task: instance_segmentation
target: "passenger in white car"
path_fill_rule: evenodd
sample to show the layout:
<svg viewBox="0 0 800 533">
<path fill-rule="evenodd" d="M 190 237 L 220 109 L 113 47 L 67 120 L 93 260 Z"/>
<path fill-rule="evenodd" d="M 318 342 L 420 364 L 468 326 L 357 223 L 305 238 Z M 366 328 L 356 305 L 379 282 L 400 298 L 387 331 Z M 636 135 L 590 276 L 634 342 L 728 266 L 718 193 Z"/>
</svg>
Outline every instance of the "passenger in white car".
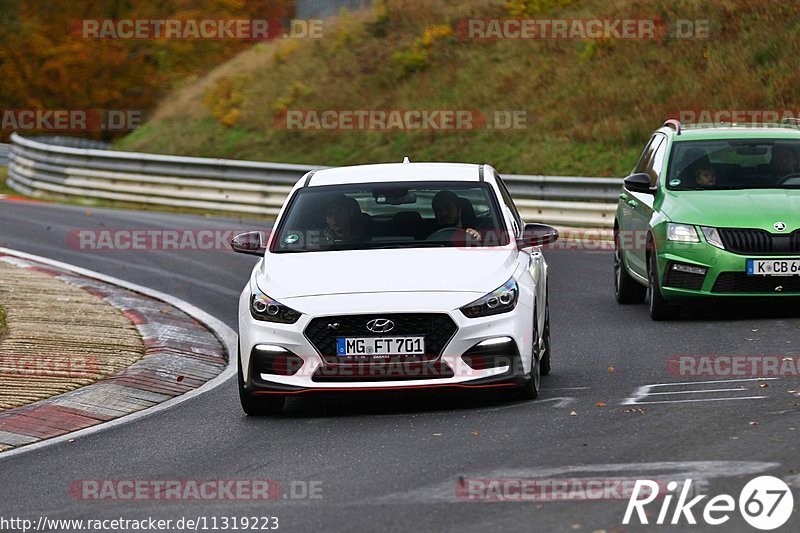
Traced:
<svg viewBox="0 0 800 533">
<path fill-rule="evenodd" d="M 363 241 L 368 235 L 366 218 L 369 217 L 362 212 L 356 200 L 346 195 L 335 195 L 325 208 L 325 218 L 327 226 L 323 231 L 323 240 L 328 244 L 354 242 Z"/>
</svg>

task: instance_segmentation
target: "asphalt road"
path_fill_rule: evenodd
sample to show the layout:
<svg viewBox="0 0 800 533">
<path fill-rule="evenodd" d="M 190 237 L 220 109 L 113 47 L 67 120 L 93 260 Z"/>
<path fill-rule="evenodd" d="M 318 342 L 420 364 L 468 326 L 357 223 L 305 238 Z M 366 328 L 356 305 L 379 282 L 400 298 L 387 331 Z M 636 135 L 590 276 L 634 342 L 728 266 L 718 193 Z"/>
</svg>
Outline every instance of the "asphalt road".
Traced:
<svg viewBox="0 0 800 533">
<path fill-rule="evenodd" d="M 800 397 L 797 377 L 775 380 L 688 384 L 705 379 L 676 376 L 667 371 L 667 361 L 673 355 L 799 355 L 800 313 L 796 307 L 729 305 L 698 310 L 673 323 L 652 323 L 643 306 L 617 306 L 612 295 L 612 256 L 607 252 L 549 251 L 554 372 L 543 380 L 543 393 L 536 402 L 505 403 L 501 398 L 473 394 L 290 400 L 283 418 L 246 418 L 239 407 L 235 380 L 183 404 L 133 423 L 0 461 L 0 516 L 37 518 L 148 518 L 278 516 L 281 531 L 356 531 L 401 530 L 472 531 L 543 531 L 650 530 L 657 526 L 621 527 L 627 500 L 530 502 L 472 502 L 455 496 L 458 480 L 523 477 L 705 479 L 708 495 L 730 494 L 737 498 L 746 481 L 758 475 L 773 475 L 794 483 L 795 511 L 783 530 L 800 530 L 798 514 Z M 41 204 L 0 202 L 0 245 L 68 262 L 175 295 L 214 315 L 235 329 L 237 297 L 256 259 L 221 251 L 86 251 L 70 245 L 66 236 L 77 229 L 258 229 L 258 222 Z M 69 485 L 83 479 L 105 480 L 138 479 L 156 480 L 275 479 L 287 487 L 294 481 L 322 483 L 322 499 L 266 502 L 126 501 L 83 501 L 70 496 Z M 712 530 L 752 531 L 735 511 L 729 522 Z M 668 403 L 624 404 L 638 394 L 657 392 L 638 401 Z M 657 530 L 687 530 L 686 521 Z M 667 383 L 680 384 L 641 390 L 643 386 Z M 653 503 L 651 521 L 657 516 L 661 503 Z"/>
</svg>

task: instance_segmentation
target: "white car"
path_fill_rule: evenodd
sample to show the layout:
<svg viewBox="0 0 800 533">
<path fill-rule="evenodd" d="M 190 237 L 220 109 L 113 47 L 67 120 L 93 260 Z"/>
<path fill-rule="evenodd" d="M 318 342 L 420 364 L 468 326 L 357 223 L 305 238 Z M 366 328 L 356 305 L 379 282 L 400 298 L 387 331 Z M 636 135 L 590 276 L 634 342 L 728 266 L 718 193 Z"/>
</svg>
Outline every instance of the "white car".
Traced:
<svg viewBox="0 0 800 533">
<path fill-rule="evenodd" d="M 495 170 L 486 164 L 401 163 L 334 168 L 309 172 L 293 187 L 267 239 L 259 231 L 242 234 L 232 240 L 233 250 L 260 256 L 239 301 L 239 385 L 242 408 L 249 416 L 281 412 L 287 397 L 321 393 L 426 388 L 507 389 L 513 398 L 537 398 L 541 375 L 549 373 L 550 359 L 547 265 L 539 247 L 558 238 L 558 231 L 548 225 L 523 223 L 507 189 Z"/>
</svg>

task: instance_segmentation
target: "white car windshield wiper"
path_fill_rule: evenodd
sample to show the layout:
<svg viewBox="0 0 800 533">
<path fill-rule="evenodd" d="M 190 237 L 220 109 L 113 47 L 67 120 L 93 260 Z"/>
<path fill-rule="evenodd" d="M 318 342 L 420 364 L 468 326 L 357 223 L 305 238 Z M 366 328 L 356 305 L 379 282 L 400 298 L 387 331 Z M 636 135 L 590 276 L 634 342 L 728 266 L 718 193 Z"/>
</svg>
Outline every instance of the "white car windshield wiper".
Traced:
<svg viewBox="0 0 800 533">
<path fill-rule="evenodd" d="M 392 243 L 380 244 L 363 248 L 364 249 L 382 249 L 405 248 L 428 247 L 446 247 L 448 243 L 433 241 L 406 241 L 408 242 L 396 243 Z"/>
</svg>

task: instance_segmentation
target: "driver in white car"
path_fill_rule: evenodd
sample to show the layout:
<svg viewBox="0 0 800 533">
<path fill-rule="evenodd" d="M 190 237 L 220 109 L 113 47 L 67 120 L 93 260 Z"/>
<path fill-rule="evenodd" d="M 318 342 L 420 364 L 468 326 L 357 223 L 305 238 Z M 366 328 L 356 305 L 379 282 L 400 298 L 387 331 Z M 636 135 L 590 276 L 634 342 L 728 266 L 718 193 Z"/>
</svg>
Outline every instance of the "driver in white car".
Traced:
<svg viewBox="0 0 800 533">
<path fill-rule="evenodd" d="M 432 207 L 435 215 L 438 228 L 437 230 L 449 228 L 459 228 L 464 230 L 468 235 L 474 239 L 480 239 L 481 235 L 478 231 L 472 228 L 465 228 L 462 218 L 463 214 L 463 210 L 460 205 L 459 198 L 456 194 L 448 190 L 442 190 L 435 195 L 432 201 Z"/>
</svg>

